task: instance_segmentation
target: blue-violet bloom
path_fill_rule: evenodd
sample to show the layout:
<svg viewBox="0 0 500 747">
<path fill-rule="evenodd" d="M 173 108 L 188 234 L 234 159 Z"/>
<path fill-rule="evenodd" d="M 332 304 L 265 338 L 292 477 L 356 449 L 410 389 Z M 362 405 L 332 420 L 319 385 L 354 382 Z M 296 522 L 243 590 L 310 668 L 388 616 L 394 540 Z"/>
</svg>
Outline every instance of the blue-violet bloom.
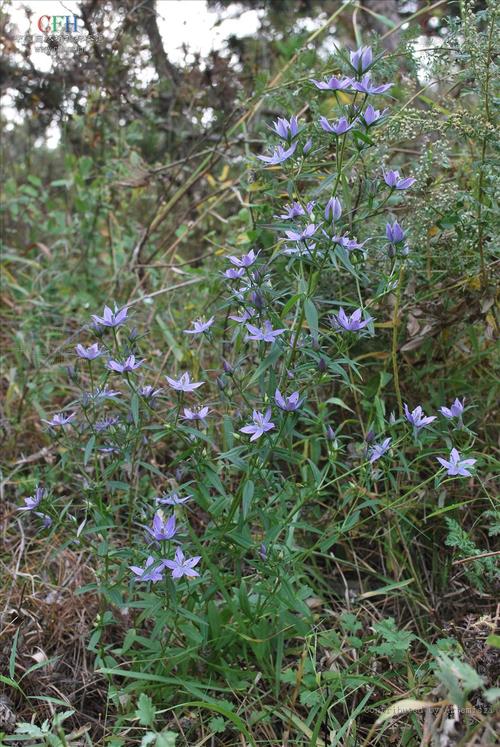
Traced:
<svg viewBox="0 0 500 747">
<path fill-rule="evenodd" d="M 342 328 L 343 329 L 350 332 L 358 332 L 368 325 L 374 319 L 370 316 L 363 320 L 362 317 L 362 310 L 360 309 L 355 310 L 350 316 L 347 316 L 342 306 L 339 310 L 338 314 L 333 314 L 331 318 L 331 324 L 336 329 Z"/>
<path fill-rule="evenodd" d="M 298 121 L 296 116 L 292 116 L 290 120 L 283 118 L 278 118 L 273 124 L 273 128 L 276 134 L 280 137 L 284 139 L 293 138 L 298 134 L 299 130 Z"/>
<path fill-rule="evenodd" d="M 372 65 L 373 57 L 371 47 L 359 47 L 356 51 L 350 53 L 350 59 L 351 65 L 356 72 L 361 75 Z"/>
<path fill-rule="evenodd" d="M 17 510 L 22 511 L 30 511 L 35 509 L 46 496 L 46 490 L 41 487 L 37 487 L 33 496 L 25 497 L 25 505 L 18 508 Z"/>
<path fill-rule="evenodd" d="M 375 109 L 370 103 L 361 115 L 367 127 L 371 126 L 384 117 L 388 110 L 387 108 L 381 111 Z"/>
<path fill-rule="evenodd" d="M 119 417 L 108 417 L 101 420 L 95 422 L 94 427 L 97 432 L 103 432 L 107 430 L 111 427 L 115 425 L 119 422 Z"/>
<path fill-rule="evenodd" d="M 250 324 L 245 324 L 250 334 L 246 336 L 245 340 L 250 340 L 261 341 L 269 343 L 273 343 L 277 337 L 287 330 L 284 328 L 273 330 L 270 320 L 264 321 L 264 326 L 262 330 Z"/>
<path fill-rule="evenodd" d="M 287 160 L 293 155 L 296 149 L 297 145 L 297 141 L 294 141 L 288 149 L 284 149 L 283 146 L 279 145 L 276 147 L 271 156 L 267 156 L 259 155 L 258 159 L 262 161 L 268 165 L 278 165 L 285 162 Z"/>
<path fill-rule="evenodd" d="M 163 495 L 156 498 L 156 503 L 158 504 L 173 505 L 171 506 L 182 505 L 188 501 L 193 497 L 190 495 L 185 496 L 187 497 L 182 498 L 175 492 L 171 492 L 173 493 Z"/>
<path fill-rule="evenodd" d="M 140 360 L 136 360 L 135 355 L 129 355 L 123 363 L 118 362 L 113 360 L 108 360 L 107 365 L 108 369 L 118 373 L 126 373 L 131 372 L 141 366 L 145 359 Z"/>
<path fill-rule="evenodd" d="M 76 413 L 72 413 L 66 417 L 63 413 L 58 413 L 53 416 L 51 420 L 41 419 L 50 426 L 55 427 L 62 427 L 66 425 L 70 422 L 76 417 Z"/>
<path fill-rule="evenodd" d="M 353 81 L 353 88 L 357 91 L 363 93 L 367 95 L 371 95 L 380 94 L 385 92 L 392 87 L 392 83 L 378 85 L 378 86 L 372 83 L 370 74 L 366 74 L 360 81 Z"/>
<path fill-rule="evenodd" d="M 183 419 L 190 421 L 203 421 L 209 413 L 209 408 L 206 406 L 199 408 L 190 408 L 184 407 L 184 412 Z"/>
<path fill-rule="evenodd" d="M 311 81 L 318 89 L 323 90 L 333 91 L 344 90 L 352 86 L 352 79 L 348 77 L 342 78 L 337 78 L 333 76 L 326 81 L 319 81 L 315 79 L 311 79 Z"/>
<path fill-rule="evenodd" d="M 362 249 L 367 240 L 361 243 L 357 242 L 357 239 L 351 238 L 346 234 L 342 236 L 336 235 L 332 237 L 332 241 L 337 244 L 349 251 L 357 250 L 358 249 Z"/>
<path fill-rule="evenodd" d="M 78 344 L 75 349 L 77 355 L 81 358 L 88 360 L 93 360 L 102 355 L 104 351 L 100 349 L 98 343 L 94 343 L 86 349 L 82 344 Z"/>
<path fill-rule="evenodd" d="M 240 432 L 247 434 L 252 434 L 250 440 L 250 441 L 254 441 L 262 436 L 266 432 L 275 428 L 275 424 L 270 421 L 271 415 L 271 408 L 268 408 L 266 412 L 264 413 L 254 410 L 252 416 L 253 420 L 253 424 L 250 424 L 240 429 Z"/>
<path fill-rule="evenodd" d="M 322 116 L 319 121 L 321 128 L 325 131 L 339 136 L 347 132 L 355 126 L 356 122 L 349 123 L 346 117 L 341 117 L 337 122 L 330 124 L 326 118 Z"/>
<path fill-rule="evenodd" d="M 404 241 L 405 237 L 405 232 L 396 220 L 392 225 L 389 223 L 386 224 L 386 236 L 388 240 L 391 244 L 396 244 Z"/>
<path fill-rule="evenodd" d="M 464 409 L 464 404 L 457 397 L 449 409 L 444 406 L 439 408 L 439 410 L 447 419 L 458 418 L 462 416 Z"/>
<path fill-rule="evenodd" d="M 314 234 L 318 227 L 317 225 L 313 224 L 308 224 L 303 230 L 298 232 L 291 230 L 286 230 L 285 233 L 288 239 L 296 241 L 303 241 L 309 238 Z"/>
<path fill-rule="evenodd" d="M 284 209 L 286 212 L 278 216 L 277 217 L 283 220 L 289 220 L 306 214 L 306 212 L 309 214 L 311 213 L 314 207 L 315 202 L 313 201 L 307 203 L 305 211 L 301 204 L 295 201 L 289 205 L 285 205 Z"/>
<path fill-rule="evenodd" d="M 437 457 L 437 459 L 442 466 L 446 469 L 449 476 L 457 476 L 470 477 L 471 475 L 469 468 L 473 466 L 476 463 L 477 459 L 461 459 L 459 453 L 455 447 L 451 449 L 449 461 L 441 457 Z"/>
<path fill-rule="evenodd" d="M 284 397 L 278 388 L 276 388 L 275 395 L 275 401 L 278 407 L 284 411 L 292 412 L 299 409 L 303 401 L 299 399 L 299 391 L 293 392 L 289 397 Z"/>
<path fill-rule="evenodd" d="M 191 558 L 187 558 L 185 557 L 181 548 L 177 548 L 175 555 L 174 560 L 164 560 L 163 565 L 172 571 L 172 578 L 179 579 L 184 576 L 189 577 L 197 577 L 201 574 L 197 571 L 193 569 L 199 562 L 202 556 L 195 556 Z"/>
<path fill-rule="evenodd" d="M 244 268 L 240 268 L 236 269 L 234 268 L 230 268 L 224 271 L 223 276 L 231 280 L 238 279 L 242 278 L 245 274 L 245 270 Z"/>
<path fill-rule="evenodd" d="M 203 385 L 206 382 L 192 382 L 190 376 L 191 375 L 187 372 L 182 374 L 178 380 L 166 376 L 166 380 L 172 388 L 178 391 L 187 392 L 191 392 Z"/>
<path fill-rule="evenodd" d="M 257 258 L 258 254 L 253 249 L 248 252 L 240 257 L 232 256 L 228 256 L 227 259 L 235 266 L 244 268 L 249 267 L 254 264 Z"/>
<path fill-rule="evenodd" d="M 436 416 L 425 416 L 422 409 L 420 405 L 418 406 L 412 411 L 409 410 L 408 405 L 404 402 L 404 411 L 407 421 L 417 429 L 430 425 L 436 418 Z"/>
<path fill-rule="evenodd" d="M 163 580 L 163 563 L 157 562 L 153 556 L 149 556 L 146 561 L 144 568 L 136 566 L 129 566 L 130 570 L 137 576 L 136 581 L 148 581 L 157 582 Z M 160 564 L 156 567 L 154 567 L 156 562 Z"/>
<path fill-rule="evenodd" d="M 153 385 L 146 385 L 138 389 L 138 391 L 141 396 L 146 399 L 152 399 L 158 396 L 162 391 L 163 393 L 163 388 L 154 389 Z"/>
<path fill-rule="evenodd" d="M 205 321 L 198 319 L 192 322 L 193 326 L 193 329 L 188 329 L 184 330 L 184 333 L 194 335 L 202 334 L 210 328 L 213 324 L 215 320 L 213 315 L 209 320 Z"/>
<path fill-rule="evenodd" d="M 126 306 L 120 310 L 118 310 L 115 305 L 115 310 L 113 313 L 108 306 L 104 306 L 103 317 L 100 317 L 96 315 L 92 315 L 92 318 L 97 325 L 108 327 L 117 327 L 125 322 L 127 318 L 128 309 Z"/>
<path fill-rule="evenodd" d="M 176 533 L 176 520 L 175 515 L 170 516 L 169 518 L 165 520 L 161 511 L 157 511 L 154 516 L 152 529 L 146 526 L 147 531 L 158 541 L 173 539 Z"/>
<path fill-rule="evenodd" d="M 238 323 L 242 324 L 246 322 L 255 315 L 254 309 L 248 308 L 250 309 L 244 309 L 240 315 L 234 314 L 229 316 L 230 319 Z"/>
<path fill-rule="evenodd" d="M 392 189 L 401 190 L 405 190 L 412 186 L 415 183 L 416 179 L 411 177 L 405 178 L 401 177 L 398 171 L 391 170 L 384 173 L 384 180 L 387 185 Z"/>
<path fill-rule="evenodd" d="M 392 439 L 393 438 L 389 437 L 384 440 L 381 444 L 375 444 L 370 448 L 369 455 L 369 462 L 373 463 L 382 457 L 388 450 L 390 446 Z"/>
</svg>

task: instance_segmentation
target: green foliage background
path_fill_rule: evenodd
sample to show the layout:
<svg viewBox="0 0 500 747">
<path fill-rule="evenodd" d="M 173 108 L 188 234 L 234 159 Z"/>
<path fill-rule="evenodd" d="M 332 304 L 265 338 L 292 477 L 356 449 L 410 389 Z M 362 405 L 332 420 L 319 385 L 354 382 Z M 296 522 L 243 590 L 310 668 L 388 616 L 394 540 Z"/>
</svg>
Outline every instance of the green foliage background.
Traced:
<svg viewBox="0 0 500 747">
<path fill-rule="evenodd" d="M 34 115 L 3 134 L 2 257 L 3 519 L 7 540 L 2 560 L 10 579 L 3 590 L 8 613 L 3 682 L 20 732 L 3 738 L 39 744 L 157 744 L 295 744 L 420 744 L 427 701 L 473 707 L 456 728 L 464 744 L 493 744 L 498 657 L 494 602 L 498 589 L 497 555 L 498 507 L 495 490 L 498 402 L 496 271 L 497 209 L 495 87 L 497 11 L 494 3 L 421 3 L 413 13 L 362 12 L 353 5 L 324 4 L 325 22 L 313 33 L 296 27 L 297 18 L 313 18 L 318 9 L 314 4 L 287 3 L 277 19 L 275 3 L 266 4 L 262 38 L 229 41 L 240 63 L 216 53 L 205 68 L 198 59 L 176 68 L 156 48 L 147 15 L 129 27 L 124 3 L 121 35 L 86 60 L 86 82 L 53 72 L 51 102 L 44 82 L 15 59 L 8 71 L 19 110 Z M 272 170 L 263 171 L 254 156 L 271 137 L 267 126 L 274 117 L 298 111 L 308 123 L 330 114 L 331 100 L 311 95 L 310 78 L 337 73 L 338 60 L 324 54 L 321 45 L 333 26 L 344 47 L 368 42 L 385 54 L 378 69 L 383 80 L 396 80 L 390 118 L 359 159 L 353 159 L 339 193 L 344 204 L 370 199 L 373 172 L 389 165 L 417 178 L 416 187 L 391 207 L 411 237 L 411 263 L 392 293 L 378 293 L 379 255 L 367 263 L 366 275 L 377 309 L 377 338 L 365 342 L 350 363 L 319 383 L 316 406 L 321 428 L 311 418 L 293 452 L 284 446 L 266 477 L 224 487 L 226 464 L 206 459 L 198 499 L 202 509 L 190 536 L 211 573 L 211 584 L 197 596 L 183 595 L 175 609 L 164 607 L 151 591 L 129 593 L 125 579 L 129 533 L 117 518 L 115 534 L 107 531 L 111 513 L 103 509 L 102 525 L 88 545 L 75 543 L 58 526 L 48 540 L 28 526 L 20 533 L 15 507 L 47 471 L 54 494 L 63 501 L 77 490 L 70 479 L 72 454 L 53 443 L 39 422 L 74 396 L 73 349 L 90 317 L 111 301 L 131 305 L 139 333 L 147 332 L 148 360 L 157 382 L 175 367 L 196 372 L 200 354 L 181 333 L 195 317 L 209 314 L 224 293 L 223 256 L 257 247 L 270 255 L 279 243 L 271 225 L 291 186 Z M 435 411 L 452 396 L 466 397 L 478 460 L 476 478 L 437 485 L 431 449 L 417 465 L 417 449 L 375 495 L 357 476 L 342 473 L 323 489 L 323 431 L 333 409 L 338 440 L 334 445 L 353 465 L 357 454 L 348 444 L 382 427 L 403 400 Z M 62 603 L 70 628 L 79 598 L 89 598 L 76 659 L 55 638 L 56 623 L 37 601 L 56 589 L 65 562 L 78 568 L 78 582 Z M 161 430 L 156 454 L 138 476 L 141 518 L 160 480 L 187 456 L 175 433 Z M 268 558 L 268 575 L 247 554 L 256 542 L 256 526 L 286 519 L 290 526 Z M 319 305 L 357 290 L 343 270 L 321 274 L 317 288 Z M 323 196 L 331 186 L 332 162 L 325 160 L 303 176 L 302 189 Z M 66 658 L 74 682 L 83 682 L 84 699 L 72 697 L 79 685 L 52 691 L 56 658 Z M 218 524 L 235 489 L 242 492 L 243 519 L 226 534 Z M 413 44 L 433 12 L 447 34 L 439 46 L 430 31 L 427 58 Z M 221 363 L 227 352 L 221 337 L 214 339 L 203 365 L 225 382 Z M 144 85 L 136 55 L 147 37 L 149 62 L 165 74 Z M 359 241 L 385 233 L 383 213 L 354 227 Z M 51 151 L 38 141 L 51 119 L 62 126 L 61 144 Z M 280 500 L 265 493 L 278 467 L 292 475 Z M 220 437 L 225 454 L 234 452 L 230 422 L 225 421 Z M 117 483 L 111 504 L 119 517 L 127 504 Z M 28 657 L 35 640 L 46 655 L 36 667 Z M 45 629 L 34 639 L 29 616 L 40 615 Z M 291 282 L 280 291 L 285 302 L 296 292 Z M 403 700 L 406 716 L 386 711 Z M 309 308 L 306 325 L 312 330 L 318 312 Z M 268 498 L 276 515 L 258 509 Z"/>
</svg>

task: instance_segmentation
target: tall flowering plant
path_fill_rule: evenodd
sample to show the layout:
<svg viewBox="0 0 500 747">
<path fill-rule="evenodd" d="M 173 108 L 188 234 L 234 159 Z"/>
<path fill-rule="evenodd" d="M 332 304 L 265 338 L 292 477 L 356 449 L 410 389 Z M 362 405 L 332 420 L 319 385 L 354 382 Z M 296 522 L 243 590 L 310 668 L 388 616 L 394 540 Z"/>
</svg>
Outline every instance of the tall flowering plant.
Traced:
<svg viewBox="0 0 500 747">
<path fill-rule="evenodd" d="M 422 460 L 436 486 L 449 479 L 474 479 L 476 459 L 467 456 L 474 442 L 458 392 L 448 392 L 445 403 L 403 402 L 398 363 L 399 306 L 405 274 L 412 261 L 411 240 L 404 222 L 405 193 L 420 186 L 407 170 L 380 163 L 368 174 L 368 156 L 389 118 L 392 85 L 377 74 L 381 57 L 366 46 L 341 57 L 339 75 L 306 83 L 308 116 L 286 113 L 272 124 L 270 155 L 258 155 L 253 164 L 270 198 L 252 217 L 249 245 L 241 252 L 230 249 L 219 270 L 223 301 L 210 306 L 210 316 L 186 320 L 179 332 L 191 352 L 180 367 L 158 375 L 144 338 L 131 325 L 133 311 L 125 304 L 91 316 L 87 338 L 77 344 L 70 373 L 76 396 L 63 410 L 44 419 L 49 434 L 58 441 L 72 499 L 65 507 L 41 483 L 19 509 L 37 515 L 49 532 L 66 520 L 74 527 L 73 541 L 95 549 L 99 588 L 107 602 L 126 607 L 132 600 L 155 620 L 150 666 L 154 671 L 170 646 L 178 653 L 166 666 L 172 671 L 188 667 L 196 652 L 205 652 L 205 667 L 215 663 L 220 640 L 251 650 L 266 671 L 270 658 L 283 649 L 282 630 L 288 639 L 306 634 L 313 622 L 306 580 L 294 572 L 294 557 L 327 558 L 332 547 L 364 521 L 363 513 L 385 510 L 378 505 L 397 483 L 409 460 Z M 360 390 L 380 338 L 387 346 L 388 367 L 367 398 Z M 393 384 L 386 401 L 392 412 L 388 417 L 381 389 Z M 101 662 L 110 666 L 110 655 L 100 648 Z M 223 359 L 213 361 L 220 340 Z M 326 514 L 317 514 L 318 495 Z"/>
</svg>

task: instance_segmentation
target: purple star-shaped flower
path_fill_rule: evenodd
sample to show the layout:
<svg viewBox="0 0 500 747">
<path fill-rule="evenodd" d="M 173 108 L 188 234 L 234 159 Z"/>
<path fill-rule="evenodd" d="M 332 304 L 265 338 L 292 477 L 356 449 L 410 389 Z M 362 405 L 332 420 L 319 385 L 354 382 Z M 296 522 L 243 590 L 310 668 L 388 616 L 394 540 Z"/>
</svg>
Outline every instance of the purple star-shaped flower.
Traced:
<svg viewBox="0 0 500 747">
<path fill-rule="evenodd" d="M 439 408 L 439 410 L 447 419 L 458 418 L 462 416 L 464 409 L 464 403 L 457 398 L 452 404 L 450 408 L 444 406 Z"/>
<path fill-rule="evenodd" d="M 262 330 L 250 324 L 245 324 L 250 334 L 246 336 L 245 340 L 249 341 L 250 340 L 261 341 L 269 343 L 273 343 L 279 335 L 286 331 L 286 328 L 277 329 L 273 329 L 270 320 L 264 321 L 264 326 Z"/>
<path fill-rule="evenodd" d="M 326 220 L 330 220 L 332 223 L 340 218 L 342 214 L 342 206 L 340 200 L 336 197 L 331 197 L 328 201 L 325 207 L 324 214 Z"/>
<path fill-rule="evenodd" d="M 22 511 L 31 511 L 38 507 L 42 500 L 46 497 L 47 493 L 45 489 L 39 486 L 37 487 L 33 496 L 25 497 L 24 499 L 25 505 L 18 508 L 17 510 Z"/>
<path fill-rule="evenodd" d="M 308 258 L 312 258 L 315 253 L 317 257 L 321 256 L 323 253 L 320 251 L 315 252 L 316 248 L 316 242 L 305 242 L 292 246 L 286 245 L 282 252 L 282 253 L 286 255 L 296 255 Z"/>
<path fill-rule="evenodd" d="M 405 232 L 396 220 L 392 225 L 389 223 L 386 224 L 386 236 L 388 240 L 391 244 L 397 244 L 405 240 Z"/>
<path fill-rule="evenodd" d="M 367 46 L 365 47 L 360 47 L 355 51 L 350 51 L 350 61 L 351 65 L 357 74 L 362 74 L 372 65 L 373 57 L 371 47 Z"/>
<path fill-rule="evenodd" d="M 136 575 L 136 581 L 148 581 L 157 582 L 163 580 L 163 563 L 159 561 L 156 561 L 154 557 L 149 556 L 146 561 L 144 568 L 136 566 L 129 566 L 130 570 Z"/>
<path fill-rule="evenodd" d="M 275 393 L 275 401 L 278 407 L 284 411 L 292 412 L 299 409 L 303 401 L 299 399 L 299 391 L 293 392 L 289 397 L 284 397 L 278 388 L 276 388 Z"/>
<path fill-rule="evenodd" d="M 332 241 L 337 244 L 349 251 L 362 248 L 366 242 L 358 243 L 356 239 L 351 238 L 346 234 L 342 236 L 336 235 L 332 237 Z"/>
<path fill-rule="evenodd" d="M 288 220 L 293 219 L 297 217 L 305 215 L 306 213 L 310 214 L 314 207 L 314 201 L 307 203 L 305 211 L 300 203 L 294 201 L 289 205 L 285 205 L 284 210 L 286 212 L 278 216 L 277 217 L 283 220 Z"/>
<path fill-rule="evenodd" d="M 392 87 L 393 83 L 383 84 L 377 86 L 372 83 L 370 74 L 366 74 L 360 81 L 353 81 L 353 88 L 357 91 L 363 93 L 367 95 L 371 95 L 380 94 L 385 92 Z"/>
<path fill-rule="evenodd" d="M 249 267 L 254 264 L 257 258 L 258 254 L 253 249 L 248 252 L 240 257 L 232 256 L 228 256 L 227 259 L 234 265 L 238 267 L 243 268 Z"/>
<path fill-rule="evenodd" d="M 230 319 L 238 323 L 242 324 L 246 322 L 255 315 L 254 309 L 244 309 L 240 315 L 235 314 L 233 315 L 229 315 L 229 319 Z"/>
<path fill-rule="evenodd" d="M 128 309 L 126 306 L 120 310 L 118 310 L 115 305 L 115 310 L 113 313 L 108 306 L 105 305 L 102 318 L 96 315 L 92 315 L 92 318 L 97 325 L 108 327 L 116 327 L 124 323 L 127 318 Z"/>
<path fill-rule="evenodd" d="M 293 155 L 296 149 L 297 145 L 297 141 L 294 141 L 288 149 L 284 149 L 283 146 L 279 145 L 276 147 L 271 156 L 267 156 L 259 155 L 258 159 L 262 161 L 268 165 L 278 165 L 285 162 L 287 160 Z"/>
<path fill-rule="evenodd" d="M 347 132 L 355 126 L 356 122 L 349 123 L 346 117 L 342 117 L 336 122 L 331 124 L 323 115 L 319 121 L 321 128 L 325 131 L 339 136 Z"/>
<path fill-rule="evenodd" d="M 191 382 L 190 375 L 187 371 L 186 373 L 182 374 L 178 380 L 166 376 L 166 380 L 172 388 L 178 391 L 187 392 L 191 392 L 203 385 L 206 382 Z"/>
<path fill-rule="evenodd" d="M 459 476 L 470 477 L 471 475 L 469 468 L 473 466 L 476 463 L 477 459 L 461 459 L 459 453 L 455 447 L 451 449 L 449 461 L 441 457 L 437 457 L 437 459 L 442 466 L 446 469 L 449 476 Z"/>
<path fill-rule="evenodd" d="M 122 395 L 119 391 L 117 391 L 108 389 L 107 385 L 101 388 L 97 387 L 94 392 L 90 393 L 90 398 L 96 400 L 110 399 L 114 399 Z"/>
<path fill-rule="evenodd" d="M 404 411 L 407 421 L 417 429 L 424 427 L 436 420 L 436 416 L 425 416 L 422 408 L 419 404 L 413 411 L 410 411 L 407 404 L 404 402 Z"/>
<path fill-rule="evenodd" d="M 177 548 L 175 555 L 174 560 L 163 560 L 163 566 L 170 569 L 172 572 L 172 578 L 179 579 L 184 576 L 189 577 L 197 577 L 201 574 L 193 568 L 199 563 L 201 556 L 195 556 L 191 558 L 187 558 L 185 557 L 181 548 Z"/>
<path fill-rule="evenodd" d="M 314 234 L 318 227 L 317 225 L 313 224 L 309 224 L 301 231 L 286 230 L 285 233 L 288 239 L 296 241 L 303 241 L 309 238 Z"/>
<path fill-rule="evenodd" d="M 102 355 L 104 351 L 100 349 L 98 343 L 94 343 L 86 349 L 82 344 L 78 344 L 75 348 L 76 354 L 81 358 L 88 360 L 93 360 Z"/>
<path fill-rule="evenodd" d="M 110 359 L 107 363 L 107 367 L 108 369 L 118 373 L 126 373 L 131 372 L 141 366 L 145 359 L 140 360 L 136 360 L 135 355 L 129 355 L 122 364 L 118 362 Z"/>
<path fill-rule="evenodd" d="M 119 418 L 115 416 L 116 417 L 108 417 L 94 423 L 94 428 L 96 432 L 103 432 L 107 430 L 111 427 L 115 425 L 119 422 Z"/>
<path fill-rule="evenodd" d="M 182 498 L 175 492 L 171 492 L 173 493 L 163 495 L 156 498 L 156 503 L 158 504 L 173 505 L 171 506 L 182 505 L 188 501 L 193 497 L 190 495 L 185 496 L 187 497 Z"/>
<path fill-rule="evenodd" d="M 51 420 L 41 419 L 50 426 L 55 427 L 63 427 L 72 421 L 76 417 L 76 413 L 72 413 L 66 417 L 63 413 L 58 413 L 53 416 Z"/>
<path fill-rule="evenodd" d="M 326 81 L 319 81 L 311 78 L 311 81 L 318 89 L 323 90 L 333 91 L 344 90 L 352 86 L 352 79 L 348 77 L 341 78 L 337 78 L 333 76 Z"/>
<path fill-rule="evenodd" d="M 370 103 L 361 115 L 363 119 L 366 126 L 369 127 L 373 125 L 384 117 L 388 110 L 387 108 L 381 111 L 375 109 Z"/>
<path fill-rule="evenodd" d="M 390 170 L 390 171 L 384 173 L 384 180 L 387 185 L 392 189 L 401 190 L 406 190 L 414 184 L 416 180 L 415 178 L 404 178 L 400 176 L 399 171 Z"/>
<path fill-rule="evenodd" d="M 199 408 L 189 408 L 185 407 L 184 410 L 183 419 L 190 421 L 203 421 L 209 412 L 209 408 L 206 406 Z"/>
<path fill-rule="evenodd" d="M 138 391 L 141 396 L 146 399 L 152 399 L 158 396 L 162 391 L 163 393 L 163 388 L 154 389 L 153 385 L 146 385 L 138 389 Z"/>
<path fill-rule="evenodd" d="M 332 315 L 331 320 L 331 324 L 336 329 L 343 329 L 350 332 L 357 332 L 361 330 L 374 320 L 373 318 L 369 316 L 363 320 L 362 317 L 362 310 L 360 309 L 355 310 L 350 316 L 347 316 L 342 306 L 337 314 Z"/>
<path fill-rule="evenodd" d="M 273 124 L 273 128 L 276 134 L 283 139 L 294 138 L 298 134 L 299 130 L 298 121 L 296 116 L 292 116 L 289 120 L 282 118 L 278 118 Z"/>
<path fill-rule="evenodd" d="M 172 539 L 176 533 L 176 519 L 174 515 L 165 520 L 161 511 L 157 511 L 154 516 L 152 528 L 145 527 L 149 534 L 159 541 Z"/>
<path fill-rule="evenodd" d="M 381 444 L 375 444 L 370 448 L 369 455 L 369 462 L 373 463 L 382 457 L 388 450 L 390 446 L 392 439 L 393 438 L 389 437 L 384 440 Z"/>
<path fill-rule="evenodd" d="M 223 276 L 227 278 L 232 280 L 239 279 L 245 275 L 245 268 L 240 268 L 236 269 L 234 268 L 230 268 L 226 270 L 225 270 L 223 274 Z"/>
<path fill-rule="evenodd" d="M 215 320 L 213 316 L 209 320 L 205 321 L 199 319 L 192 322 L 193 326 L 193 329 L 189 329 L 183 330 L 185 334 L 195 335 L 202 334 L 210 328 L 213 324 Z"/>
<path fill-rule="evenodd" d="M 275 428 L 275 424 L 270 421 L 271 415 L 271 410 L 269 407 L 265 413 L 254 410 L 252 416 L 253 420 L 253 424 L 247 425 L 240 429 L 240 432 L 247 434 L 252 434 L 250 440 L 250 441 L 254 441 L 262 436 L 266 432 Z"/>
</svg>

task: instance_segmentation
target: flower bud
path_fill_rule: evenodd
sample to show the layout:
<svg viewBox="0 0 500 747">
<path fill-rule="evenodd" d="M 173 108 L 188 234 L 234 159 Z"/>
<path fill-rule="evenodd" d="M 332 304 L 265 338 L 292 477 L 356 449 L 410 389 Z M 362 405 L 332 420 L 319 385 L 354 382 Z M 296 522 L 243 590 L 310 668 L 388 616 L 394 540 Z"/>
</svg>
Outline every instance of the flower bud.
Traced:
<svg viewBox="0 0 500 747">
<path fill-rule="evenodd" d="M 234 370 L 227 360 L 223 359 L 222 365 L 223 367 L 224 372 L 229 375 L 231 375 L 232 374 Z"/>
<path fill-rule="evenodd" d="M 318 370 L 321 374 L 326 373 L 327 369 L 327 365 L 324 359 L 321 356 L 317 364 Z"/>
<path fill-rule="evenodd" d="M 256 309 L 261 310 L 263 309 L 264 305 L 264 300 L 262 294 L 258 290 L 252 292 L 250 297 L 251 299 L 252 304 L 254 305 Z"/>
</svg>

